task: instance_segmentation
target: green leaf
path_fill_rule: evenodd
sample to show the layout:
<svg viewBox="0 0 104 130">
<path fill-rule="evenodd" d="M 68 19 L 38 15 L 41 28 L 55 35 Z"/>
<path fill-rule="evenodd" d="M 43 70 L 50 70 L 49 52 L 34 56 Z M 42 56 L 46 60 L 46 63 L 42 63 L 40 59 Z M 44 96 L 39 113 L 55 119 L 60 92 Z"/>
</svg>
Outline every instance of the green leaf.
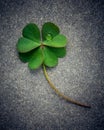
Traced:
<svg viewBox="0 0 104 130">
<path fill-rule="evenodd" d="M 48 47 L 50 48 L 50 49 L 57 57 L 61 58 L 65 56 L 66 54 L 66 48 L 65 47 L 59 48 Z"/>
<path fill-rule="evenodd" d="M 42 37 L 43 41 L 46 40 L 47 40 L 48 35 L 52 36 L 50 37 L 53 38 L 57 35 L 60 33 L 58 32 L 60 32 L 58 27 L 54 24 L 50 22 L 48 22 L 44 24 L 42 28 Z"/>
<path fill-rule="evenodd" d="M 44 41 L 44 43 L 42 44 L 52 47 L 57 47 L 55 48 L 60 47 L 65 47 L 67 43 L 67 39 L 64 35 L 60 34 L 58 35 L 51 40 L 49 41 Z"/>
<path fill-rule="evenodd" d="M 41 38 L 40 37 L 40 31 L 36 24 L 32 23 L 28 24 L 24 27 L 24 28 L 22 32 L 22 35 L 26 38 L 27 38 L 36 42 L 39 42 Z"/>
<path fill-rule="evenodd" d="M 43 50 L 44 60 L 44 64 L 49 67 L 53 67 L 57 65 L 58 63 L 58 59 L 56 55 L 52 52 L 50 48 L 46 47 L 44 47 Z"/>
<path fill-rule="evenodd" d="M 60 31 L 59 28 L 54 24 L 50 22 L 48 22 L 43 25 L 41 33 L 42 33 L 42 41 L 41 43 L 40 31 L 36 24 L 32 23 L 26 25 L 23 30 L 22 33 L 23 37 L 22 37 L 18 40 L 17 47 L 18 52 L 20 60 L 24 62 L 29 62 L 28 65 L 30 69 L 37 69 L 43 62 L 46 66 L 51 67 L 53 67 L 57 65 L 58 63 L 58 58 L 64 57 L 66 54 L 66 49 L 65 47 L 67 43 L 67 39 L 64 35 L 60 34 L 59 35 Z"/>
<path fill-rule="evenodd" d="M 28 63 L 31 58 L 35 50 L 35 49 L 31 51 L 26 53 L 18 53 L 20 60 L 25 63 L 26 63 L 27 61 Z"/>
<path fill-rule="evenodd" d="M 39 48 L 41 47 L 37 48 L 32 56 L 32 58 L 30 60 L 28 65 L 30 69 L 36 69 L 40 67 L 40 66 L 43 62 L 43 57 L 41 48 Z"/>
<path fill-rule="evenodd" d="M 30 40 L 26 38 L 23 38 L 23 37 L 19 39 L 17 45 L 17 50 L 22 53 L 28 52 L 34 49 L 34 48 L 38 48 L 36 47 L 40 46 L 40 44 L 31 40 Z"/>
</svg>

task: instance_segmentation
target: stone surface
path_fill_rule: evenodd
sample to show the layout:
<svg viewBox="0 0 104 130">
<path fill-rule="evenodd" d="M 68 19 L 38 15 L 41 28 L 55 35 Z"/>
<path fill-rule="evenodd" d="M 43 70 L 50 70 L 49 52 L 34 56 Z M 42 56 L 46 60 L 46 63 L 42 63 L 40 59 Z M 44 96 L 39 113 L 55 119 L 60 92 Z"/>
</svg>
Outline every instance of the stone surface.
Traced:
<svg viewBox="0 0 104 130">
<path fill-rule="evenodd" d="M 1 0 L 0 3 L 0 130 L 104 130 L 104 69 L 103 71 L 104 65 L 104 16 L 103 14 L 104 10 L 104 6 L 103 1 L 99 0 L 26 0 Z M 67 54 L 65 58 L 59 59 L 59 63 L 57 67 L 47 70 L 49 74 L 51 79 L 60 91 L 61 91 L 66 95 L 70 97 L 86 103 L 91 104 L 92 108 L 90 109 L 83 108 L 67 102 L 57 96 L 54 92 L 50 87 L 45 78 L 43 74 L 42 67 L 35 71 L 28 70 L 27 64 L 22 63 L 19 59 L 17 55 L 16 48 L 16 44 L 18 39 L 21 35 L 22 28 L 29 22 L 33 22 L 39 25 L 40 29 L 43 23 L 49 21 L 53 22 L 59 26 L 62 33 L 66 35 L 68 39 Z"/>
</svg>

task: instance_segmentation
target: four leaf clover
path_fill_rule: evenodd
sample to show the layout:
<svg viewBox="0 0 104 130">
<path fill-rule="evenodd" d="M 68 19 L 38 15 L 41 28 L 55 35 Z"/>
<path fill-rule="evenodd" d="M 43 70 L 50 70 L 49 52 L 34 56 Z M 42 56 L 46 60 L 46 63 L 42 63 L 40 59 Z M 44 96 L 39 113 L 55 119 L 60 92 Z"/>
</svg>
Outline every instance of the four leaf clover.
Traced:
<svg viewBox="0 0 104 130">
<path fill-rule="evenodd" d="M 28 62 L 28 65 L 30 69 L 36 69 L 42 65 L 43 63 L 43 66 L 44 74 L 48 82 L 54 91 L 60 96 L 64 99 L 70 102 L 81 106 L 90 108 L 90 106 L 79 102 L 72 99 L 66 96 L 57 89 L 54 85 L 49 78 L 47 71 L 45 66 L 52 67 L 56 66 L 58 63 L 58 58 L 61 58 L 65 56 L 66 54 L 66 49 L 65 47 L 67 43 L 67 39 L 64 35 L 60 34 L 60 31 L 58 27 L 54 24 L 50 22 L 46 22 L 42 27 L 42 30 L 40 31 L 36 24 L 32 23 L 26 25 L 23 30 L 22 33 L 23 36 L 20 38 L 19 39 L 17 45 L 17 49 L 19 53 L 19 58 L 24 62 Z"/>
<path fill-rule="evenodd" d="M 32 23 L 27 24 L 24 28 L 22 32 L 22 36 L 23 35 L 18 41 L 17 46 L 17 51 L 18 49 L 20 59 L 24 62 L 28 62 L 28 65 L 30 69 L 36 69 L 42 65 L 42 64 L 46 65 L 44 66 L 53 67 L 57 65 L 58 63 L 58 58 L 64 57 L 66 53 L 66 49 L 65 47 L 67 43 L 67 39 L 64 35 L 60 34 L 60 31 L 58 27 L 54 24 L 50 22 L 47 22 L 42 26 L 42 30 L 40 31 L 36 24 Z"/>
</svg>

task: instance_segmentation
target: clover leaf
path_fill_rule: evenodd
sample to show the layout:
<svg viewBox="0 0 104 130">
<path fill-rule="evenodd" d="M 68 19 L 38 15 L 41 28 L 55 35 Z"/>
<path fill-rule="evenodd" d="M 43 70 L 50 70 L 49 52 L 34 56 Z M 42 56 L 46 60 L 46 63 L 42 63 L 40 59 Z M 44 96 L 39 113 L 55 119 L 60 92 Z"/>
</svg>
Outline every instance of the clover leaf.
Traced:
<svg viewBox="0 0 104 130">
<path fill-rule="evenodd" d="M 65 47 L 67 43 L 67 39 L 64 35 L 60 34 L 59 28 L 54 24 L 50 22 L 48 22 L 44 24 L 42 28 L 42 42 L 40 35 L 41 37 L 40 31 L 36 24 L 31 23 L 25 26 L 22 32 L 23 37 L 21 37 L 18 41 L 17 45 L 17 49 L 19 53 L 20 59 L 23 61 L 28 62 L 28 65 L 30 69 L 36 69 L 42 65 L 43 64 L 49 67 L 53 67 L 57 65 L 58 63 L 58 57 L 60 58 L 65 56 L 66 55 L 66 51 Z M 26 58 L 27 57 L 29 58 Z"/>
<path fill-rule="evenodd" d="M 49 67 L 53 67 L 57 65 L 58 63 L 58 58 L 61 58 L 65 56 L 66 54 L 66 50 L 67 38 L 62 34 L 60 34 L 60 32 L 59 27 L 54 24 L 55 23 L 47 22 L 42 26 L 42 30 L 40 31 L 37 25 L 33 23 L 30 23 L 26 25 L 23 29 L 22 33 L 22 37 L 19 38 L 17 45 L 17 49 L 19 56 L 20 60 L 24 62 L 28 62 L 28 67 L 31 69 L 36 69 L 43 65 L 43 68 L 45 76 L 50 85 L 55 91 L 58 95 L 62 97 L 66 100 L 78 105 L 85 107 L 90 107 L 90 106 L 83 104 L 77 101 L 71 99 L 60 92 L 53 84 L 50 80 L 46 70 L 46 68 L 45 66 Z"/>
</svg>

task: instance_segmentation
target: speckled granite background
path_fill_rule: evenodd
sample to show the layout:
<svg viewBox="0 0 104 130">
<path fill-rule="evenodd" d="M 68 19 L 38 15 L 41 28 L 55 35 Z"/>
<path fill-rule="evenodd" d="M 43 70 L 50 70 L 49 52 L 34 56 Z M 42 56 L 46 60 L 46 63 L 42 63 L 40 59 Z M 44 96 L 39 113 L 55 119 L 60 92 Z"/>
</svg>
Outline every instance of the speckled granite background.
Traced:
<svg viewBox="0 0 104 130">
<path fill-rule="evenodd" d="M 103 14 L 104 10 L 104 6 L 103 1 L 99 0 L 1 0 L 0 3 L 0 130 L 104 130 L 104 66 L 104 24 L 104 16 Z M 16 44 L 18 39 L 21 35 L 21 30 L 27 23 L 32 22 L 37 23 L 41 29 L 42 24 L 47 21 L 55 22 L 60 28 L 62 33 L 66 35 L 68 39 L 67 54 L 65 58 L 59 60 L 58 66 L 52 69 L 47 69 L 50 77 L 59 90 L 66 94 L 68 96 L 78 100 L 86 103 L 91 104 L 92 108 L 90 109 L 83 108 L 67 102 L 57 96 L 54 92 L 50 87 L 45 78 L 43 74 L 42 68 L 35 71 L 28 70 L 27 64 L 22 63 L 17 56 L 16 48 Z"/>
</svg>

